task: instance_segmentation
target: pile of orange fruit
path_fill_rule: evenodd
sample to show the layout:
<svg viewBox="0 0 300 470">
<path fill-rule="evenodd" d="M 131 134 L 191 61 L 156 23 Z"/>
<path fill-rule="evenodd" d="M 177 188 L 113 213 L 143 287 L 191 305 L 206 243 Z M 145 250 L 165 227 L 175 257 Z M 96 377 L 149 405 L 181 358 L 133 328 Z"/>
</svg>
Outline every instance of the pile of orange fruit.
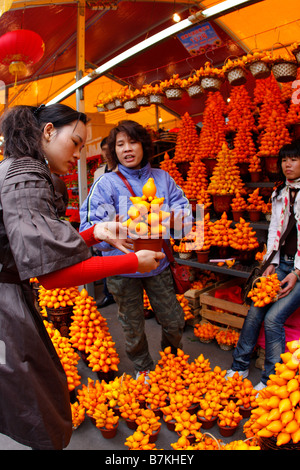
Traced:
<svg viewBox="0 0 300 470">
<path fill-rule="evenodd" d="M 245 127 L 240 127 L 237 131 L 234 141 L 233 157 L 234 157 L 236 163 L 249 163 L 253 167 L 255 163 L 258 163 L 257 153 L 252 134 L 251 130 L 250 130 Z"/>
<path fill-rule="evenodd" d="M 208 391 L 205 395 L 205 398 L 200 400 L 199 405 L 200 403 L 200 409 L 197 413 L 197 417 L 203 418 L 210 421 L 214 418 L 218 416 L 219 413 L 223 406 L 221 403 L 221 398 L 219 393 L 215 390 L 210 390 L 212 391 Z"/>
<path fill-rule="evenodd" d="M 81 384 L 81 378 L 78 372 L 77 366 L 80 358 L 73 348 L 69 341 L 66 337 L 62 336 L 58 330 L 54 328 L 52 324 L 44 320 L 44 324 L 50 338 L 54 346 L 58 356 L 62 365 L 67 378 L 68 386 L 69 391 L 72 391 Z"/>
<path fill-rule="evenodd" d="M 208 342 L 214 340 L 215 336 L 219 329 L 217 326 L 212 324 L 208 322 L 204 322 L 200 324 L 196 324 L 194 327 L 194 335 L 200 339 L 200 341 Z"/>
<path fill-rule="evenodd" d="M 230 96 L 230 100 L 228 104 L 228 130 L 240 132 L 240 130 L 244 130 L 251 131 L 256 130 L 255 120 L 253 114 L 253 105 L 250 96 L 244 84 L 240 86 L 234 87 L 231 88 Z"/>
<path fill-rule="evenodd" d="M 72 425 L 73 429 L 77 429 L 78 426 L 84 421 L 85 417 L 85 410 L 84 406 L 77 401 L 73 402 L 75 403 L 71 403 L 72 423 Z"/>
<path fill-rule="evenodd" d="M 141 409 L 141 411 L 139 415 L 135 420 L 137 425 L 138 425 L 137 430 L 142 432 L 147 435 L 147 434 L 152 435 L 152 433 L 158 431 L 161 427 L 160 416 L 157 416 L 152 410 L 148 409 Z"/>
<path fill-rule="evenodd" d="M 271 109 L 265 129 L 261 137 L 259 149 L 258 156 L 264 157 L 273 156 L 277 156 L 281 148 L 285 145 L 291 143 L 291 138 L 289 132 L 287 128 L 286 123 L 287 118 L 285 109 L 283 108 L 278 114 L 275 109 Z"/>
<path fill-rule="evenodd" d="M 264 201 L 262 197 L 259 193 L 259 189 L 261 188 L 256 188 L 253 192 L 248 195 L 247 202 L 247 207 L 248 211 L 262 211 L 262 210 L 264 206 Z"/>
<path fill-rule="evenodd" d="M 129 218 L 122 224 L 128 228 L 129 235 L 147 237 L 160 237 L 166 233 L 166 226 L 161 223 L 170 217 L 170 213 L 162 210 L 161 208 L 164 202 L 164 197 L 157 197 L 156 194 L 157 189 L 153 178 L 149 178 L 142 189 L 143 194 L 142 196 L 130 197 L 132 204 L 128 211 Z"/>
<path fill-rule="evenodd" d="M 108 404 L 104 403 L 100 403 L 96 405 L 92 418 L 95 420 L 96 427 L 99 428 L 113 429 L 115 427 L 119 420 L 119 416 L 114 413 L 113 409 L 108 406 Z"/>
<path fill-rule="evenodd" d="M 136 430 L 133 434 L 127 437 L 125 442 L 125 446 L 127 446 L 129 450 L 156 450 L 156 446 L 155 443 L 150 443 L 149 440 L 150 436 L 149 434 L 145 434 L 139 430 Z"/>
<path fill-rule="evenodd" d="M 168 173 L 174 180 L 176 184 L 182 188 L 184 187 L 185 182 L 182 176 L 182 175 L 178 169 L 176 164 L 174 160 L 174 158 L 170 158 L 168 153 L 166 152 L 164 156 L 164 160 L 160 163 L 160 168 Z"/>
<path fill-rule="evenodd" d="M 200 191 L 206 190 L 208 185 L 206 168 L 203 162 L 199 159 L 195 159 L 195 160 L 191 162 L 187 175 L 187 178 L 182 189 L 188 199 L 194 199 L 198 200 L 198 195 L 202 192 Z"/>
<path fill-rule="evenodd" d="M 232 220 L 229 220 L 225 211 L 220 219 L 216 220 L 210 228 L 211 234 L 211 245 L 221 247 L 228 247 L 230 244 L 233 229 L 231 228 Z"/>
<path fill-rule="evenodd" d="M 184 313 L 184 317 L 185 321 L 192 319 L 194 316 L 193 314 L 187 298 L 183 295 L 185 294 L 176 294 L 177 299 L 180 304 L 182 308 Z"/>
<path fill-rule="evenodd" d="M 233 198 L 232 201 L 231 205 L 232 211 L 241 212 L 245 211 L 247 207 L 247 204 L 245 200 L 238 191 Z"/>
<path fill-rule="evenodd" d="M 237 344 L 239 337 L 239 332 L 230 328 L 229 328 L 225 330 L 220 329 L 215 335 L 215 338 L 218 344 L 221 345 L 231 346 L 235 347 Z"/>
<path fill-rule="evenodd" d="M 231 400 L 218 414 L 219 424 L 221 426 L 237 427 L 239 423 L 243 418 L 241 414 L 239 412 L 239 408 L 235 402 Z"/>
<path fill-rule="evenodd" d="M 192 250 L 199 251 L 208 251 L 212 244 L 212 235 L 211 228 L 213 227 L 213 223 L 210 219 L 210 214 L 208 213 L 204 215 L 203 220 L 196 220 L 196 221 L 191 231 L 187 236 L 188 239 L 192 240 L 190 244 Z"/>
<path fill-rule="evenodd" d="M 50 290 L 46 289 L 42 286 L 40 286 L 39 291 L 39 304 L 43 312 L 45 307 L 53 309 L 58 309 L 63 308 L 69 306 L 73 306 L 75 298 L 77 297 L 79 292 L 77 287 L 65 288 L 50 289 Z"/>
<path fill-rule="evenodd" d="M 233 195 L 238 192 L 241 194 L 245 193 L 244 184 L 240 176 L 239 169 L 235 163 L 232 155 L 232 151 L 228 147 L 228 145 L 224 143 L 222 147 L 217 156 L 217 162 L 213 170 L 208 187 L 208 193 L 212 195 L 220 195 L 231 194 Z"/>
<path fill-rule="evenodd" d="M 256 233 L 252 227 L 251 228 L 250 222 L 246 222 L 241 216 L 240 220 L 232 230 L 230 234 L 229 245 L 233 248 L 240 251 L 251 251 L 256 249 L 260 246 L 257 238 Z"/>
<path fill-rule="evenodd" d="M 248 296 L 253 302 L 255 307 L 263 307 L 267 305 L 276 300 L 280 292 L 280 282 L 276 273 L 267 276 L 263 276 L 259 278 L 250 291 L 249 290 Z"/>
<path fill-rule="evenodd" d="M 199 141 L 194 122 L 188 113 L 186 112 L 181 118 L 179 130 L 177 136 L 174 155 L 174 162 L 193 162 L 197 152 L 198 148 Z"/>
<path fill-rule="evenodd" d="M 178 411 L 173 414 L 173 418 L 174 418 L 176 422 L 175 427 L 175 431 L 182 436 L 187 437 L 193 435 L 197 438 L 202 437 L 200 432 L 201 424 L 197 419 L 197 414 L 192 414 L 187 411 L 179 412 Z"/>
<path fill-rule="evenodd" d="M 294 340 L 286 344 L 288 350 L 281 355 L 282 362 L 276 364 L 275 369 L 275 374 L 270 375 L 266 388 L 260 391 L 257 400 L 258 407 L 252 410 L 250 419 L 244 426 L 244 431 L 247 437 L 255 436 L 259 438 L 274 439 L 278 447 L 288 444 L 298 444 L 300 440 L 300 398 L 299 375 L 300 341 Z"/>
</svg>

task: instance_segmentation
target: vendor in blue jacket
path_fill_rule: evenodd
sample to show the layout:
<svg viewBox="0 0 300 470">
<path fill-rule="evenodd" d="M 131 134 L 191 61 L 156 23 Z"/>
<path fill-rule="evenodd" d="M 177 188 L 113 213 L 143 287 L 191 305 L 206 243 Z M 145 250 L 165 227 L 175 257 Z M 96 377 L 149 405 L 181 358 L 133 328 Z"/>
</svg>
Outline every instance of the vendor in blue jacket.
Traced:
<svg viewBox="0 0 300 470">
<path fill-rule="evenodd" d="M 157 189 L 157 196 L 165 198 L 163 209 L 171 212 L 170 233 L 175 238 L 181 238 L 189 232 L 191 228 L 192 217 L 188 200 L 181 189 L 166 171 L 151 167 L 149 160 L 153 153 L 151 136 L 146 129 L 135 121 L 125 120 L 111 130 L 108 139 L 109 150 L 114 161 L 114 171 L 102 175 L 94 183 L 87 198 L 82 205 L 80 212 L 81 223 L 80 232 L 99 222 L 106 220 L 113 220 L 116 216 L 123 220 L 128 219 L 127 210 L 133 204 L 129 199 L 132 195 L 119 175 L 118 171 L 124 175 L 136 195 L 142 196 L 142 189 L 149 178 L 153 178 Z M 148 296 L 151 306 L 162 329 L 161 345 L 162 349 L 170 346 L 172 353 L 176 354 L 181 342 L 184 325 L 184 312 L 177 299 L 167 256 L 160 263 L 157 269 L 148 273 L 140 273 L 108 277 L 107 282 L 108 289 L 114 297 L 118 307 L 118 316 L 124 331 L 126 352 L 129 358 L 133 362 L 136 374 L 136 378 L 142 374 L 148 379 L 149 371 L 154 369 L 154 362 L 149 352 L 145 329 L 143 294 L 145 289 Z M 121 255 L 121 252 L 102 241 L 96 247 L 106 255 Z"/>
</svg>

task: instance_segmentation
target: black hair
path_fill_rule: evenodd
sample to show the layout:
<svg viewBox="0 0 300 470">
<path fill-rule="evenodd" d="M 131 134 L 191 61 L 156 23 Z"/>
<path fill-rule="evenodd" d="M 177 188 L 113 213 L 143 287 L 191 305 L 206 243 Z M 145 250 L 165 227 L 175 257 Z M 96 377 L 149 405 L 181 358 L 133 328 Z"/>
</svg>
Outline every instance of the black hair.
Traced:
<svg viewBox="0 0 300 470">
<path fill-rule="evenodd" d="M 16 106 L 7 111 L 4 115 L 1 121 L 1 132 L 4 138 L 4 156 L 17 158 L 27 156 L 34 158 L 44 162 L 44 157 L 41 143 L 42 141 L 42 132 L 46 123 L 51 122 L 56 129 L 58 129 L 75 121 L 82 121 L 85 125 L 87 122 L 87 116 L 83 113 L 77 111 L 63 104 L 55 104 L 47 106 L 43 105 L 38 107 L 26 106 Z"/>
<path fill-rule="evenodd" d="M 101 142 L 100 145 L 101 149 L 104 148 L 102 147 L 108 143 L 108 137 L 104 137 Z"/>
<path fill-rule="evenodd" d="M 297 139 L 292 142 L 283 146 L 280 150 L 279 152 L 277 164 L 278 168 L 278 174 L 277 183 L 278 185 L 276 189 L 276 194 L 278 195 L 281 190 L 285 185 L 286 178 L 283 173 L 282 170 L 282 162 L 283 158 L 291 158 L 295 157 L 300 158 L 300 139 Z"/>
<path fill-rule="evenodd" d="M 150 134 L 143 126 L 136 122 L 131 120 L 124 120 L 120 121 L 118 125 L 110 131 L 108 138 L 108 144 L 110 153 L 112 156 L 115 168 L 119 162 L 116 154 L 115 147 L 117 134 L 121 132 L 125 132 L 128 136 L 134 140 L 134 141 L 141 142 L 143 150 L 143 158 L 141 164 L 142 167 L 145 166 L 153 154 L 153 149 L 152 140 Z"/>
</svg>

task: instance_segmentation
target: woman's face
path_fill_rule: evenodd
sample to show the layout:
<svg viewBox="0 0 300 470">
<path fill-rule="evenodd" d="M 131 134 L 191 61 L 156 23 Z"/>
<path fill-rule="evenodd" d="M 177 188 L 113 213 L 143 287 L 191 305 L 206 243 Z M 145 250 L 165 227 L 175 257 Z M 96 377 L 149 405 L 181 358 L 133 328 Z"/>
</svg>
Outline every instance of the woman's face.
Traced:
<svg viewBox="0 0 300 470">
<path fill-rule="evenodd" d="M 75 121 L 58 129 L 55 128 L 51 122 L 45 125 L 43 133 L 43 149 L 45 156 L 48 160 L 51 171 L 58 174 L 66 174 L 72 170 L 80 157 L 80 153 L 86 141 L 87 135 L 86 125 L 81 121 Z"/>
<path fill-rule="evenodd" d="M 143 150 L 142 143 L 134 140 L 125 132 L 119 132 L 116 137 L 115 147 L 115 151 L 118 159 L 121 164 L 126 167 L 132 169 L 141 169 L 141 164 L 143 157 Z"/>
<path fill-rule="evenodd" d="M 300 155 L 299 157 L 295 156 L 297 157 L 286 157 L 282 158 L 282 163 L 281 161 L 282 169 L 283 173 L 288 180 L 294 180 L 298 178 L 300 178 Z"/>
</svg>

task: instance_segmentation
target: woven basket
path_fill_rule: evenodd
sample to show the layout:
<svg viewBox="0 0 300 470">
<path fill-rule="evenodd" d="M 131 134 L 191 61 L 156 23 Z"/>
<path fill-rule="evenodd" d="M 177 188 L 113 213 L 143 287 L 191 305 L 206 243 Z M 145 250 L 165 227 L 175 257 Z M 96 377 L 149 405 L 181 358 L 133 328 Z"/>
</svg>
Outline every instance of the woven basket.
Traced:
<svg viewBox="0 0 300 470">
<path fill-rule="evenodd" d="M 203 87 L 199 84 L 195 84 L 193 85 L 192 85 L 187 88 L 187 92 L 190 97 L 195 98 L 196 98 L 202 95 L 204 91 Z"/>
<path fill-rule="evenodd" d="M 115 101 L 112 101 L 106 104 L 106 106 L 107 110 L 111 111 L 115 109 L 116 108 L 115 103 Z"/>
<path fill-rule="evenodd" d="M 192 256 L 192 252 L 179 252 L 179 258 L 182 259 L 190 259 Z"/>
<path fill-rule="evenodd" d="M 297 76 L 297 63 L 284 61 L 272 65 L 272 71 L 276 80 L 279 82 L 284 83 L 290 82 L 295 80 Z"/>
<path fill-rule="evenodd" d="M 149 96 L 137 96 L 137 100 L 136 98 L 137 104 L 139 106 L 148 106 L 150 105 L 150 101 Z"/>
<path fill-rule="evenodd" d="M 149 96 L 149 100 L 150 104 L 162 104 L 164 100 L 164 96 L 160 94 L 150 94 Z"/>
<path fill-rule="evenodd" d="M 137 102 L 135 99 L 131 99 L 124 102 L 123 105 L 124 108 L 127 113 L 134 113 L 139 111 L 139 105 L 138 107 Z"/>
<path fill-rule="evenodd" d="M 300 449 L 300 443 L 294 444 L 292 442 L 281 446 L 277 446 L 276 441 L 277 443 L 277 439 L 276 437 L 266 438 L 261 437 L 260 439 L 259 437 L 259 444 L 261 448 L 261 450 L 295 450 L 299 451 Z"/>
<path fill-rule="evenodd" d="M 245 84 L 247 80 L 246 73 L 244 69 L 240 67 L 235 67 L 227 72 L 227 78 L 229 82 L 232 86 L 239 86 Z"/>
<path fill-rule="evenodd" d="M 265 62 L 261 61 L 256 61 L 249 65 L 249 69 L 252 75 L 257 79 L 264 79 L 270 76 L 271 72 L 271 69 Z"/>
<path fill-rule="evenodd" d="M 115 109 L 119 109 L 123 107 L 122 104 L 121 100 L 118 98 L 117 97 L 114 101 L 115 107 Z"/>
<path fill-rule="evenodd" d="M 208 91 L 212 91 L 212 92 L 220 90 L 222 84 L 222 80 L 216 77 L 203 77 L 201 80 L 201 85 L 204 90 Z"/>
<path fill-rule="evenodd" d="M 298 64 L 300 64 L 300 49 L 297 49 L 293 51 L 293 53 L 296 59 Z"/>
<path fill-rule="evenodd" d="M 97 111 L 100 112 L 105 112 L 106 110 L 107 109 L 103 106 L 97 106 Z"/>
<path fill-rule="evenodd" d="M 165 90 L 165 94 L 167 98 L 167 99 L 172 100 L 178 100 L 182 98 L 183 90 L 180 88 L 168 88 Z"/>
</svg>

